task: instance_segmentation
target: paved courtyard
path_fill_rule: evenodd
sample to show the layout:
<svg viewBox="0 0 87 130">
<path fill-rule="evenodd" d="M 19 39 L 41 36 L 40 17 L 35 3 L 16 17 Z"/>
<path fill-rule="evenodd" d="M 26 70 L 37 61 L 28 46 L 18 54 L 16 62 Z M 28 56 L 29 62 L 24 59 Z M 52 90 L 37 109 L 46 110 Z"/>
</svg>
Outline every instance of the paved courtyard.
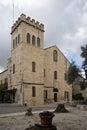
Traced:
<svg viewBox="0 0 87 130">
<path fill-rule="evenodd" d="M 0 104 L 0 114 L 7 114 L 12 113 L 25 112 L 28 107 L 29 106 L 23 106 L 15 104 Z M 34 106 L 32 107 L 31 105 L 32 111 L 37 111 L 49 109 L 55 109 L 57 105 L 58 104 L 45 104 L 47 105 Z"/>
<path fill-rule="evenodd" d="M 87 130 L 87 111 L 84 111 L 74 107 L 69 107 L 67 108 L 69 112 L 70 113 L 58 113 L 56 114 L 55 112 L 55 115 L 53 119 L 53 123 L 52 121 L 53 125 L 55 125 L 57 128 L 57 130 Z M 34 126 L 36 124 L 40 124 L 40 120 L 39 115 L 38 113 L 33 112 L 33 116 L 25 116 L 25 115 L 24 111 L 20 116 L 19 113 L 16 115 L 5 117 L 0 117 L 0 130 L 24 130 L 29 127 Z"/>
</svg>

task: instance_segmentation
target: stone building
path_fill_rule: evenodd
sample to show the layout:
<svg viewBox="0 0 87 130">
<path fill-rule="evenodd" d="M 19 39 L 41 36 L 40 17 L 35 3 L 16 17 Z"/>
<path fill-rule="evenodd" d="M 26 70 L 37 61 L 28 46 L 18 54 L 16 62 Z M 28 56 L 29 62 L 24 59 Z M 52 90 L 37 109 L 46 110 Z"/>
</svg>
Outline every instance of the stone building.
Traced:
<svg viewBox="0 0 87 130">
<path fill-rule="evenodd" d="M 19 104 L 38 105 L 43 104 L 47 102 L 54 102 L 68 100 L 72 100 L 72 90 L 71 86 L 67 84 L 65 77 L 65 74 L 70 64 L 70 63 L 60 50 L 58 48 L 56 45 L 46 48 L 44 48 L 44 25 L 35 20 L 30 18 L 23 14 L 21 14 L 21 15 L 11 28 L 11 56 L 8 60 L 7 68 L 5 72 L 6 77 L 8 81 L 8 87 L 6 91 L 5 90 L 5 94 L 8 93 L 9 97 L 10 100 Z M 0 82 L 2 82 L 3 78 L 6 78 L 2 76 L 4 72 L 3 72 L 1 73 L 0 74 Z"/>
</svg>

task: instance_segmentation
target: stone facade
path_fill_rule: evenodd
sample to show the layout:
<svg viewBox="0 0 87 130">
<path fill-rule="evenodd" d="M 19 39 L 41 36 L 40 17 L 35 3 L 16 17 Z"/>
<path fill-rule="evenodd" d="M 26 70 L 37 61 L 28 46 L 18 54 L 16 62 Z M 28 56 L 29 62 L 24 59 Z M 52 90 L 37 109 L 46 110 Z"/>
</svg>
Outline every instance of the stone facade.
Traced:
<svg viewBox="0 0 87 130">
<path fill-rule="evenodd" d="M 8 72 L 7 74 L 8 70 L 7 69 L 5 70 L 4 71 L 0 73 L 0 85 L 5 85 L 3 84 L 7 83 L 8 77 Z"/>
<path fill-rule="evenodd" d="M 11 56 L 8 60 L 7 70 L 8 82 L 8 90 L 15 90 L 14 96 L 11 96 L 12 100 L 20 104 L 34 105 L 38 105 L 43 104 L 46 102 L 56 102 L 62 100 L 72 100 L 72 89 L 70 85 L 68 85 L 65 79 L 65 74 L 70 64 L 70 63 L 56 45 L 46 48 L 44 48 L 44 25 L 37 22 L 29 17 L 26 17 L 26 15 L 22 14 L 14 24 L 11 29 Z M 0 81 L 1 79 L 1 75 L 3 74 L 0 74 Z"/>
</svg>

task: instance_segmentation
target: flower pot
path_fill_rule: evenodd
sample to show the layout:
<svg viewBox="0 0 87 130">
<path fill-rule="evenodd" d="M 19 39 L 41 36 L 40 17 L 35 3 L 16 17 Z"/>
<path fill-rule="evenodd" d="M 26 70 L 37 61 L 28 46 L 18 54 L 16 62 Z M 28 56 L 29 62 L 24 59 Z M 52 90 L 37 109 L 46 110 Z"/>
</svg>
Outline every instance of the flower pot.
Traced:
<svg viewBox="0 0 87 130">
<path fill-rule="evenodd" d="M 44 126 L 48 126 L 52 125 L 52 120 L 55 115 L 54 114 L 54 113 L 47 111 L 45 111 L 39 114 L 41 122 L 41 125 Z"/>
</svg>

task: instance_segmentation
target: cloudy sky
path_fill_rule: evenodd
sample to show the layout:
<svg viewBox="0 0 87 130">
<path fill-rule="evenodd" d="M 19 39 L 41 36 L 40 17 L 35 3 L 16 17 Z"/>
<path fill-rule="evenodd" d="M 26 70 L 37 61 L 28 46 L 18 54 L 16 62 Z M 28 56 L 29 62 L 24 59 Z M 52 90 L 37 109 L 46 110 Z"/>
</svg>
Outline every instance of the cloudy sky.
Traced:
<svg viewBox="0 0 87 130">
<path fill-rule="evenodd" d="M 57 45 L 59 48 L 70 61 L 73 60 L 74 60 L 77 65 L 80 66 L 81 66 L 82 62 L 82 57 L 81 59 L 80 54 L 81 52 L 80 47 L 85 45 L 86 43 L 87 45 L 87 0 L 5 0 L 0 0 L 0 71 L 4 68 L 6 67 L 7 61 L 11 54 L 10 53 L 11 38 L 10 34 L 12 23 L 13 25 L 13 20 L 15 21 L 19 17 L 21 13 L 23 13 L 30 17 L 36 19 L 34 20 L 39 21 L 45 25 L 45 47 L 47 47 L 53 45 Z M 14 1 L 14 20 L 13 17 L 13 1 Z"/>
</svg>

